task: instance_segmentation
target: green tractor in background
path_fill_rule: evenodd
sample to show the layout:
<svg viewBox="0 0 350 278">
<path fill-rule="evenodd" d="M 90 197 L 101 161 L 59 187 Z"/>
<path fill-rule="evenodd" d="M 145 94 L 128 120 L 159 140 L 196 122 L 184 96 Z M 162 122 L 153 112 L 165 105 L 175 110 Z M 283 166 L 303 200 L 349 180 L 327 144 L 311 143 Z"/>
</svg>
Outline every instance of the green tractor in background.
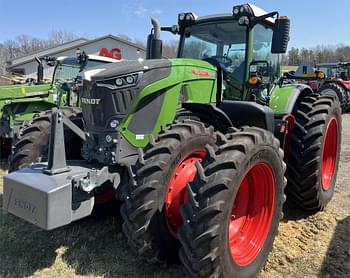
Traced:
<svg viewBox="0 0 350 278">
<path fill-rule="evenodd" d="M 54 57 L 35 58 L 38 63 L 37 79 L 36 83 L 16 85 L 0 86 L 0 140 L 1 154 L 10 152 L 13 141 L 17 140 L 20 134 L 20 129 L 23 128 L 23 123 L 31 121 L 33 117 L 44 111 L 50 110 L 54 107 L 71 106 L 79 106 L 79 101 L 77 95 L 70 89 L 74 79 L 82 70 L 106 63 L 117 62 L 114 59 L 92 55 L 87 56 L 85 53 L 78 52 L 76 56 L 54 58 Z M 43 62 L 45 62 L 50 66 L 55 66 L 51 84 L 43 84 Z"/>
<path fill-rule="evenodd" d="M 267 13 L 249 3 L 233 7 L 232 14 L 198 17 L 191 13 L 179 13 L 177 26 L 161 28 L 156 20 L 152 18 L 153 30 L 148 39 L 147 56 L 150 60 L 121 62 L 117 65 L 106 65 L 82 72 L 78 81 L 82 111 L 79 125 L 72 122 L 58 109 L 52 110 L 50 138 L 36 139 L 42 144 L 34 144 L 26 138 L 42 135 L 29 125 L 15 147 L 13 172 L 4 177 L 4 207 L 8 212 L 49 231 L 91 214 L 94 206 L 115 198 L 123 202 L 121 209 L 124 232 L 131 246 L 149 262 L 171 262 L 181 258 L 190 277 L 254 277 L 262 268 L 273 245 L 286 196 L 288 202 L 312 213 L 323 209 L 333 196 L 338 167 L 341 137 L 341 114 L 339 101 L 332 89 L 316 95 L 308 85 L 288 83 L 279 78 L 280 54 L 286 52 L 289 36 L 289 18 L 279 16 L 277 12 Z M 180 35 L 178 59 L 161 59 L 162 42 L 159 35 L 161 30 Z M 79 147 L 81 157 L 76 160 L 65 160 L 72 155 L 64 150 L 67 140 Z M 39 157 L 47 156 L 48 163 L 34 163 L 22 155 L 34 149 Z M 73 142 L 68 140 L 67 129 L 77 137 Z"/>
</svg>

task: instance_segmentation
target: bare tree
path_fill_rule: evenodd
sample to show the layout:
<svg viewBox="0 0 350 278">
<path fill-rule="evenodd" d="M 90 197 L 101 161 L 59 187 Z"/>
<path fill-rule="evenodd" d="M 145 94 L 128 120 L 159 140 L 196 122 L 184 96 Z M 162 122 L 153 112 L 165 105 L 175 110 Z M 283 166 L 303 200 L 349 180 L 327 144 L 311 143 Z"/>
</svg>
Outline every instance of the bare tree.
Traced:
<svg viewBox="0 0 350 278">
<path fill-rule="evenodd" d="M 344 62 L 350 61 L 350 46 L 346 46 L 341 44 L 335 46 L 329 45 L 327 46 L 323 45 L 319 45 L 315 47 L 311 48 L 301 48 L 301 49 L 293 47 L 289 50 L 288 54 L 286 59 L 284 59 L 284 64 L 293 65 L 298 65 L 301 61 L 306 60 L 312 62 L 318 63 L 337 62 Z"/>
<path fill-rule="evenodd" d="M 163 55 L 168 58 L 175 58 L 177 55 L 178 45 L 178 41 L 176 40 L 170 40 L 172 41 L 164 42 L 163 45 Z"/>
<path fill-rule="evenodd" d="M 67 42 L 77 39 L 77 35 L 76 35 L 73 33 L 65 31 L 59 30 L 55 31 L 52 31 L 49 33 L 48 44 L 51 46 L 59 45 L 64 43 Z"/>
<path fill-rule="evenodd" d="M 69 32 L 58 30 L 60 31 L 53 31 L 49 34 L 48 39 L 44 39 L 33 37 L 23 34 L 18 36 L 13 40 L 8 40 L 0 44 L 0 74 L 5 74 L 6 62 L 15 58 L 37 51 L 50 47 L 51 47 L 70 41 L 78 37 L 74 34 Z"/>
</svg>

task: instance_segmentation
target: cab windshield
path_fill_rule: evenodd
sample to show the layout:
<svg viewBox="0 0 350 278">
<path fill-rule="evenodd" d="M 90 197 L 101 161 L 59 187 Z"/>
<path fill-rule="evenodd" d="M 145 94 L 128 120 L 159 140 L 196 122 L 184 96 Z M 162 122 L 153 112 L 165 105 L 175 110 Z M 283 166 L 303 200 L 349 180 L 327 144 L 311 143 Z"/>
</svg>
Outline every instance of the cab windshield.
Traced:
<svg viewBox="0 0 350 278">
<path fill-rule="evenodd" d="M 60 62 L 59 63 L 56 67 L 54 75 L 54 84 L 56 85 L 60 83 L 69 83 L 73 82 L 75 77 L 78 75 L 81 70 L 81 65 L 77 63 L 77 59 L 75 57 L 73 58 L 67 58 Z M 83 70 L 88 69 L 99 65 L 108 63 L 106 61 L 88 60 L 87 64 Z"/>
<path fill-rule="evenodd" d="M 237 21 L 232 19 L 229 21 L 221 21 L 197 24 L 186 28 L 185 33 L 183 37 L 181 50 L 179 54 L 181 58 L 188 58 L 210 60 L 215 60 L 223 69 L 227 73 L 237 82 L 242 83 L 244 78 L 245 68 L 246 42 L 246 27 L 239 25 Z"/>
</svg>

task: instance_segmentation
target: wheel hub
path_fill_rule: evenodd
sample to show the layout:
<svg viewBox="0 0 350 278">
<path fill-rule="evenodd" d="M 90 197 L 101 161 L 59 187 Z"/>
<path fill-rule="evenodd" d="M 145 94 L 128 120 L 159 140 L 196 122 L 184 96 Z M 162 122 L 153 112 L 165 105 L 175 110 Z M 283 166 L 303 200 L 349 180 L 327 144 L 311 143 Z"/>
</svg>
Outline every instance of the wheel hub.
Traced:
<svg viewBox="0 0 350 278">
<path fill-rule="evenodd" d="M 182 225 L 182 218 L 180 213 L 180 209 L 183 204 L 188 201 L 188 197 L 187 184 L 193 181 L 196 174 L 197 170 L 195 165 L 198 160 L 200 163 L 206 154 L 206 150 L 201 150 L 193 152 L 189 155 L 176 166 L 169 183 L 168 188 L 166 195 L 165 202 L 165 213 L 166 223 L 169 230 L 172 235 L 177 239 L 177 232 L 178 228 Z"/>
<path fill-rule="evenodd" d="M 328 123 L 326 130 L 324 144 L 323 148 L 322 163 L 321 169 L 322 183 L 322 187 L 325 192 L 331 187 L 331 183 L 334 175 L 337 159 L 338 141 L 338 126 L 336 118 L 332 117 Z"/>
<path fill-rule="evenodd" d="M 266 239 L 270 230 L 271 225 L 275 209 L 275 181 L 272 169 L 267 163 L 261 162 L 254 165 L 245 175 L 241 183 L 235 198 L 229 222 L 229 229 L 228 233 L 231 256 L 234 262 L 241 266 L 249 265 L 258 255 L 263 247 Z"/>
</svg>

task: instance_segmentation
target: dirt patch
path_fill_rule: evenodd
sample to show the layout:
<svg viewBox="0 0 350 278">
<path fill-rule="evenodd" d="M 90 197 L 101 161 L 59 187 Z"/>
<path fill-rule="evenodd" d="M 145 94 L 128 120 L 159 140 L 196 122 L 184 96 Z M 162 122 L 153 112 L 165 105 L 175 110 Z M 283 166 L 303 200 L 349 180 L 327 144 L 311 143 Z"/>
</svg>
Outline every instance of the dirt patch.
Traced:
<svg viewBox="0 0 350 278">
<path fill-rule="evenodd" d="M 120 221 L 117 216 L 109 216 L 102 219 L 88 218 L 51 232 L 45 232 L 12 216 L 0 213 L 0 277 L 21 277 L 25 276 L 40 277 L 174 277 L 185 277 L 181 266 L 177 265 L 167 268 L 146 264 L 129 249 L 121 232 Z M 266 265 L 258 277 L 349 277 L 350 267 L 350 115 L 344 115 L 343 120 L 343 137 L 340 166 L 338 175 L 336 191 L 332 200 L 325 211 L 303 219 L 285 220 L 280 224 L 279 233 Z M 5 173 L 6 168 L 3 163 L 0 172 L 0 176 Z M 0 195 L 2 192 L 2 179 L 0 179 Z"/>
<path fill-rule="evenodd" d="M 332 200 L 328 205 L 325 210 L 315 215 L 302 219 L 282 221 L 279 228 L 279 234 L 274 244 L 273 252 L 269 256 L 268 261 L 259 277 L 349 277 L 350 273 L 350 167 L 350 115 L 343 115 L 343 122 L 342 145 L 338 177 L 335 192 Z M 296 211 L 295 215 L 299 215 Z"/>
</svg>

